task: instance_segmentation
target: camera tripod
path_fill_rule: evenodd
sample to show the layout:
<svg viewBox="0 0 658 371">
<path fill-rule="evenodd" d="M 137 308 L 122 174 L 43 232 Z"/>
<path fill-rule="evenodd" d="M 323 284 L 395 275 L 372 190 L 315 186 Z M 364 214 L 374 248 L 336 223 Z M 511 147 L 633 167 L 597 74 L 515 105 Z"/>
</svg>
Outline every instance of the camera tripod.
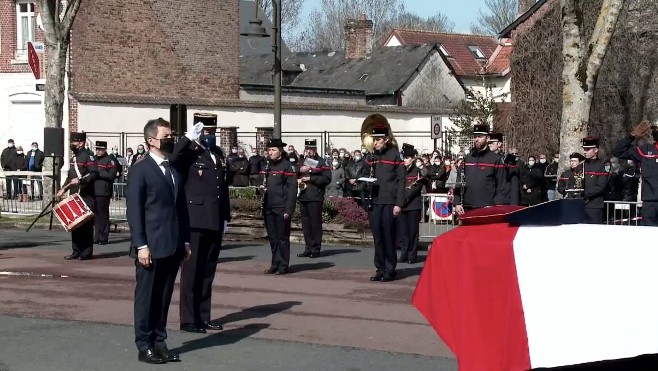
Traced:
<svg viewBox="0 0 658 371">
<path fill-rule="evenodd" d="M 40 218 L 50 214 L 49 223 L 49 230 L 52 230 L 53 220 L 53 207 L 57 204 L 57 200 L 56 196 L 59 190 L 60 174 L 60 166 L 59 162 L 60 158 L 52 155 L 53 159 L 52 178 L 52 183 L 50 200 L 32 222 L 26 230 L 27 233 Z"/>
</svg>

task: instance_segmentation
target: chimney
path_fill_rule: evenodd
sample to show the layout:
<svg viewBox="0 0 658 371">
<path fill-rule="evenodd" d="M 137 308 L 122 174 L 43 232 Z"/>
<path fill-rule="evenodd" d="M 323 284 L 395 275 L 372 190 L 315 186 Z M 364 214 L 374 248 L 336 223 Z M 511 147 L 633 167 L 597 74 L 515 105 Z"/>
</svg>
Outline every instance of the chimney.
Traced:
<svg viewBox="0 0 658 371">
<path fill-rule="evenodd" d="M 537 0 L 519 0 L 519 5 L 518 14 L 519 16 L 523 14 L 533 6 L 536 1 Z"/>
<path fill-rule="evenodd" d="M 372 50 L 373 42 L 373 22 L 367 19 L 366 15 L 362 14 L 358 20 L 352 19 L 348 19 L 344 27 L 345 35 L 345 58 L 350 59 L 363 58 L 369 55 Z"/>
</svg>

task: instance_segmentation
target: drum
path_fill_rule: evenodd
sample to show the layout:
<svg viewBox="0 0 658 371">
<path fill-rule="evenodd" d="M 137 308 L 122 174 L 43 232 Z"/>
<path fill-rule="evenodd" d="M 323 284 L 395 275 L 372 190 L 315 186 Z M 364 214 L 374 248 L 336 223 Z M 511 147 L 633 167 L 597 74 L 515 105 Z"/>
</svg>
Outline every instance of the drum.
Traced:
<svg viewBox="0 0 658 371">
<path fill-rule="evenodd" d="M 61 223 L 67 232 L 71 232 L 82 225 L 90 219 L 93 218 L 93 213 L 78 193 L 74 193 L 58 203 L 53 208 L 53 212 L 57 218 Z"/>
</svg>

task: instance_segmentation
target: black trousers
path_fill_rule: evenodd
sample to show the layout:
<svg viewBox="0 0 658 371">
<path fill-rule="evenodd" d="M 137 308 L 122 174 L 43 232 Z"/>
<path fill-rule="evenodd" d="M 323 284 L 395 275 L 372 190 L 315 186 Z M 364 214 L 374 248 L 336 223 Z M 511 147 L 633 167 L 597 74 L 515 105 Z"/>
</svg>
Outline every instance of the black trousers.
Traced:
<svg viewBox="0 0 658 371">
<path fill-rule="evenodd" d="M 398 234 L 400 242 L 400 258 L 403 260 L 415 260 L 417 256 L 419 233 L 419 224 L 421 216 L 421 210 L 409 210 L 407 211 L 402 211 L 398 217 Z"/>
<path fill-rule="evenodd" d="M 181 269 L 180 290 L 180 322 L 185 325 L 200 324 L 210 321 L 211 309 L 212 285 L 214 280 L 222 242 L 223 224 L 220 231 L 216 231 L 204 229 L 192 229 L 190 235 L 190 246 L 193 256 L 187 261 L 183 261 Z"/>
<path fill-rule="evenodd" d="M 321 250 L 322 238 L 323 237 L 322 230 L 322 201 L 314 201 L 312 202 L 300 202 L 300 210 L 303 233 L 305 241 L 305 252 L 311 252 L 309 253 L 319 254 Z"/>
<path fill-rule="evenodd" d="M 71 232 L 72 244 L 72 248 L 73 252 L 79 254 L 80 257 L 84 258 L 88 258 L 93 255 L 94 229 L 94 218 L 92 218 L 76 229 Z M 94 197 L 83 197 L 83 200 L 93 212 L 95 209 Z"/>
<path fill-rule="evenodd" d="M 150 268 L 144 268 L 135 258 L 136 272 L 136 282 L 134 304 L 134 317 L 135 343 L 139 352 L 153 347 L 162 348 L 167 337 L 166 327 L 168 314 L 177 273 L 182 258 L 180 252 L 171 256 L 160 259 L 154 259 Z"/>
<path fill-rule="evenodd" d="M 587 224 L 601 224 L 603 221 L 603 209 L 595 208 L 586 208 L 585 210 L 585 214 L 584 223 Z"/>
<path fill-rule="evenodd" d="M 7 176 L 5 180 L 6 190 L 6 197 L 7 199 L 11 199 L 17 192 L 17 191 L 14 187 L 14 177 L 12 176 Z M 12 189 L 14 189 L 14 193 L 12 193 Z"/>
<path fill-rule="evenodd" d="M 281 271 L 285 271 L 288 269 L 290 258 L 290 242 L 291 220 L 290 216 L 286 221 L 284 218 L 284 209 L 272 209 L 265 207 L 264 214 L 265 225 L 272 252 L 271 268 Z"/>
<path fill-rule="evenodd" d="M 644 226 L 658 226 L 658 201 L 644 201 L 642 205 L 642 220 L 641 224 Z"/>
<path fill-rule="evenodd" d="M 95 199 L 95 213 L 94 218 L 95 230 L 94 241 L 107 242 L 109 237 L 110 224 L 109 217 L 109 209 L 111 197 L 107 196 L 97 196 Z"/>
<path fill-rule="evenodd" d="M 395 274 L 397 259 L 396 248 L 397 236 L 396 219 L 393 215 L 393 211 L 394 205 L 373 205 L 372 209 L 369 213 L 369 220 L 374 239 L 375 249 L 374 263 L 377 273 L 383 273 L 391 275 Z"/>
</svg>

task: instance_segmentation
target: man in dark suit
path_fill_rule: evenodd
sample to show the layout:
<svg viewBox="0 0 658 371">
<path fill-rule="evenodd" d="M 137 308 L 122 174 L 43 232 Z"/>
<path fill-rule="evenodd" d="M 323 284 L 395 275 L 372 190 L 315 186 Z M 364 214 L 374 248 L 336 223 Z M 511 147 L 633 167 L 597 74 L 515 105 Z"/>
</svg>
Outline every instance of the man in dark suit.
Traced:
<svg viewBox="0 0 658 371">
<path fill-rule="evenodd" d="M 223 326 L 217 322 L 211 322 L 211 309 L 212 287 L 217 267 L 225 224 L 230 221 L 230 208 L 227 177 L 228 171 L 226 159 L 222 151 L 216 144 L 217 115 L 206 113 L 194 113 L 195 127 L 178 141 L 171 157 L 173 166 L 181 171 L 184 180 L 182 186 L 185 190 L 190 224 L 190 239 L 193 258 L 183 264 L 181 269 L 180 292 L 180 329 L 187 332 L 205 333 L 209 330 L 222 330 Z"/>
<path fill-rule="evenodd" d="M 161 118 L 148 121 L 144 129 L 144 136 L 150 150 L 148 156 L 132 166 L 127 183 L 127 217 L 131 233 L 130 257 L 135 258 L 136 272 L 136 283 L 134 305 L 135 342 L 139 352 L 138 361 L 149 363 L 163 363 L 181 360 L 179 356 L 169 351 L 165 343 L 167 318 L 177 272 L 182 259 L 188 260 L 191 256 L 189 224 L 185 197 L 179 173 L 171 167 L 168 158 L 174 147 L 174 140 L 170 123 Z"/>
</svg>

